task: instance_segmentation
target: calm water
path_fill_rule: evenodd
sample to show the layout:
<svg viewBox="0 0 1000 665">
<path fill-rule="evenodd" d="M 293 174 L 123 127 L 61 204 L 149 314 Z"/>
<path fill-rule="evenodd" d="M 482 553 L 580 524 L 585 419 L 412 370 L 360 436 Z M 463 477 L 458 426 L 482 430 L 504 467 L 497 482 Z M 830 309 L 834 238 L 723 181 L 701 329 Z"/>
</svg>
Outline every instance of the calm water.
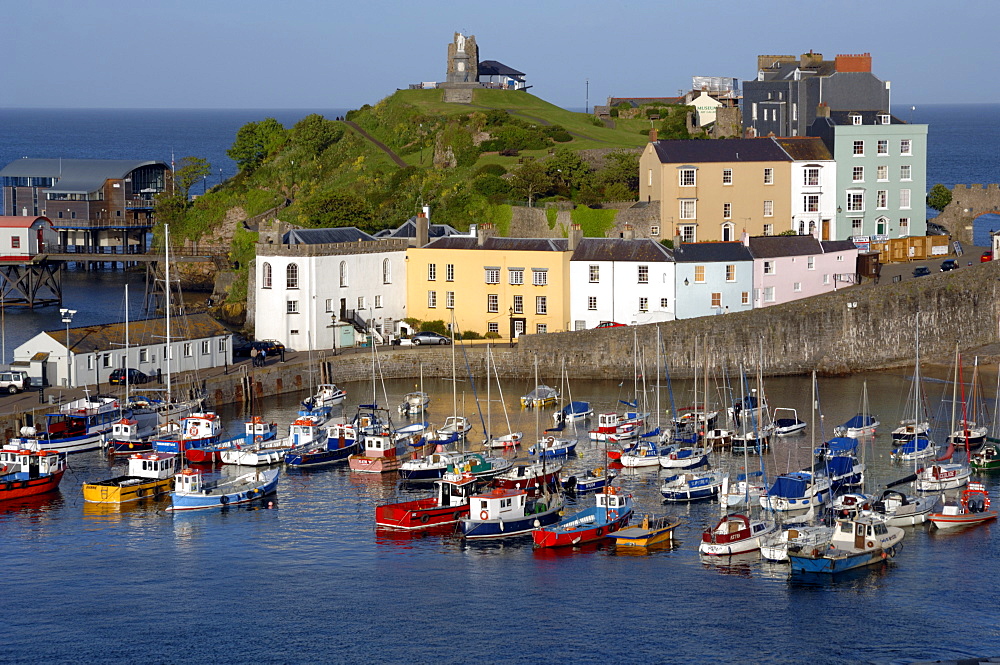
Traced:
<svg viewBox="0 0 1000 665">
<path fill-rule="evenodd" d="M 701 531 L 718 518 L 717 503 L 663 506 L 657 491 L 661 475 L 655 470 L 626 474 L 619 483 L 635 495 L 638 511 L 682 516 L 675 545 L 644 556 L 625 556 L 604 545 L 558 552 L 532 550 L 530 538 L 495 544 L 464 545 L 456 536 L 392 537 L 373 531 L 374 507 L 383 502 L 424 495 L 427 489 L 350 473 L 345 467 L 282 475 L 275 507 L 170 515 L 162 503 L 116 510 L 83 504 L 79 484 L 115 473 L 96 452 L 74 456 L 60 492 L 30 503 L 0 507 L 0 534 L 7 570 L 4 662 L 132 661 L 149 662 L 467 662 L 489 660 L 536 663 L 571 660 L 622 662 L 882 662 L 1000 653 L 996 611 L 981 587 L 1000 551 L 1000 526 L 993 524 L 946 536 L 926 526 L 908 528 L 902 552 L 892 563 L 832 580 L 792 578 L 783 566 L 764 564 L 752 556 L 734 562 L 703 562 L 696 551 Z M 820 388 L 825 433 L 858 410 L 862 377 L 822 380 Z M 882 373 L 868 377 L 873 406 L 887 423 L 905 413 L 908 379 Z M 808 457 L 810 435 L 782 439 L 764 459 L 769 473 L 799 467 Z M 794 407 L 809 421 L 808 379 L 769 380 L 767 390 L 772 405 Z M 908 469 L 887 461 L 888 434 L 883 434 L 868 450 L 871 488 L 906 474 Z M 598 409 L 610 409 L 629 389 L 614 382 L 583 382 L 573 386 L 575 399 L 591 399 Z M 451 410 L 450 387 L 442 380 L 424 384 L 432 396 L 431 421 L 441 422 Z M 599 464 L 604 450 L 584 438 L 567 468 L 579 471 Z M 297 395 L 268 401 L 262 414 L 285 425 L 294 417 Z M 535 414 L 512 409 L 513 426 L 535 432 Z M 347 412 L 370 395 L 371 385 L 350 385 Z M 389 404 L 396 405 L 412 382 L 388 383 Z M 506 400 L 512 405 L 529 386 L 506 385 Z M 222 411 L 236 429 L 245 415 L 230 408 Z M 470 389 L 464 383 L 466 413 L 476 415 Z M 678 400 L 692 400 L 687 386 L 675 386 Z M 743 460 L 726 455 L 720 462 L 738 467 Z M 941 383 L 926 384 L 935 402 Z M 996 477 L 986 479 L 992 492 L 1000 491 Z"/>
</svg>

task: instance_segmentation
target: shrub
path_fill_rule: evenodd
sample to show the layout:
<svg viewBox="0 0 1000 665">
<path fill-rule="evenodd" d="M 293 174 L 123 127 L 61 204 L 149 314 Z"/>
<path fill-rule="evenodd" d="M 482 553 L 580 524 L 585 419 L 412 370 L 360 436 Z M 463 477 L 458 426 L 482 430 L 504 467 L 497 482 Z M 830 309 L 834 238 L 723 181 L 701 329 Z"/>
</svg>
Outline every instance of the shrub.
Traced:
<svg viewBox="0 0 1000 665">
<path fill-rule="evenodd" d="M 421 323 L 420 330 L 422 332 L 426 331 L 435 332 L 446 336 L 450 334 L 443 319 L 423 322 Z"/>
<path fill-rule="evenodd" d="M 506 174 L 507 170 L 502 165 L 496 164 L 485 164 L 477 170 L 475 175 L 487 175 L 502 176 Z"/>
<path fill-rule="evenodd" d="M 498 202 L 510 194 L 510 183 L 506 180 L 495 175 L 485 174 L 476 177 L 472 182 L 472 189 L 488 199 Z"/>
<path fill-rule="evenodd" d="M 489 340 L 498 339 L 500 338 L 500 334 L 496 332 L 487 332 L 484 337 Z"/>
<path fill-rule="evenodd" d="M 557 142 L 568 142 L 574 140 L 571 134 L 561 126 L 557 125 L 542 127 L 542 133 L 546 136 Z"/>
<path fill-rule="evenodd" d="M 475 340 L 482 339 L 482 336 L 478 332 L 469 330 L 464 332 L 461 337 L 461 339 L 470 340 Z"/>
</svg>

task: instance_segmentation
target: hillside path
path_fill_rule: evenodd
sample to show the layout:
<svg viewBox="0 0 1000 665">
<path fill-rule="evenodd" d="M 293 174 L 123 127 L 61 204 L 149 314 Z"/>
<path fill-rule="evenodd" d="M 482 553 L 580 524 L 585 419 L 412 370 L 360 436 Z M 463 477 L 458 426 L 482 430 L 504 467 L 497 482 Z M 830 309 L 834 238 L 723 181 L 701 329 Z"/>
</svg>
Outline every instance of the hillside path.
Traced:
<svg viewBox="0 0 1000 665">
<path fill-rule="evenodd" d="M 409 166 L 406 162 L 383 143 L 379 141 L 364 130 L 353 121 L 343 120 L 342 122 L 347 125 L 384 152 L 401 168 L 406 168 Z"/>
</svg>

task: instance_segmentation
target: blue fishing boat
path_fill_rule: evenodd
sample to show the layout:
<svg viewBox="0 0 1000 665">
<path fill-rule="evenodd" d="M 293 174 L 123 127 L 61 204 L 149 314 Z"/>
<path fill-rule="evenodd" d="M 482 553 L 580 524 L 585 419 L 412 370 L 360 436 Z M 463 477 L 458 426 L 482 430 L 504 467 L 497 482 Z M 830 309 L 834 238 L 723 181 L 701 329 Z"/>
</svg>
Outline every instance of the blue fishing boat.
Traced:
<svg viewBox="0 0 1000 665">
<path fill-rule="evenodd" d="M 540 548 L 547 547 L 574 546 L 601 539 L 608 534 L 627 526 L 634 511 L 632 495 L 621 493 L 613 487 L 607 487 L 604 492 L 595 495 L 596 505 L 566 517 L 554 524 L 537 528 L 532 531 L 534 546 Z"/>
<path fill-rule="evenodd" d="M 834 574 L 887 560 L 895 555 L 904 535 L 903 529 L 887 525 L 879 518 L 868 516 L 860 516 L 837 520 L 834 532 L 828 544 L 821 545 L 787 546 L 792 572 L 821 573 Z"/>
<path fill-rule="evenodd" d="M 471 496 L 469 517 L 462 519 L 460 523 L 463 536 L 469 540 L 497 539 L 528 534 L 533 530 L 556 522 L 563 507 L 563 499 L 561 495 L 544 493 L 532 499 L 526 490 L 497 488 L 486 494 Z"/>
<path fill-rule="evenodd" d="M 172 505 L 166 509 L 173 512 L 228 507 L 252 502 L 274 492 L 279 476 L 279 469 L 252 472 L 229 479 L 206 481 L 200 470 L 185 468 L 175 476 L 175 488 L 171 495 Z"/>
<path fill-rule="evenodd" d="M 726 474 L 720 471 L 705 471 L 703 472 L 690 472 L 666 477 L 660 487 L 660 491 L 667 502 L 687 502 L 710 499 L 719 495 Z"/>
<path fill-rule="evenodd" d="M 537 457 L 553 457 L 566 456 L 574 452 L 577 445 L 576 440 L 548 436 L 542 438 L 534 445 L 528 448 L 528 452 L 530 456 Z"/>
<path fill-rule="evenodd" d="M 285 454 L 283 460 L 287 466 L 295 468 L 308 468 L 328 465 L 343 461 L 360 450 L 360 440 L 357 436 L 356 431 L 352 424 L 338 424 L 327 428 L 324 435 L 318 435 L 316 441 L 299 446 Z"/>
<path fill-rule="evenodd" d="M 21 449 L 40 450 L 44 449 L 65 453 L 75 453 L 99 448 L 106 434 L 111 432 L 114 423 L 130 416 L 130 412 L 121 410 L 117 397 L 98 395 L 93 398 L 89 396 L 64 404 L 57 412 L 44 415 L 44 425 L 38 426 L 40 418 L 35 419 L 36 426 L 23 426 L 20 431 L 22 436 L 11 438 L 8 442 Z"/>
<path fill-rule="evenodd" d="M 564 490 L 576 492 L 578 494 L 594 491 L 605 487 L 609 484 L 616 478 L 618 474 L 612 470 L 602 467 L 598 467 L 593 469 L 587 469 L 583 474 L 577 475 L 561 476 L 560 481 Z"/>
</svg>

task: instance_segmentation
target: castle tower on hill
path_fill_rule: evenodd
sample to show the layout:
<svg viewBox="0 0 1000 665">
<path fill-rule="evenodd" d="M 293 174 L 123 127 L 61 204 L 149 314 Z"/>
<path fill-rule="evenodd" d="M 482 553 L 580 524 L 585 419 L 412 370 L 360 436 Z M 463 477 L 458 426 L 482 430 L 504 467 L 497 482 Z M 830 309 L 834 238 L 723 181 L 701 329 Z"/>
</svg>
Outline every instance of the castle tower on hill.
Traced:
<svg viewBox="0 0 1000 665">
<path fill-rule="evenodd" d="M 446 84 L 474 84 L 478 83 L 479 54 L 475 36 L 471 35 L 467 37 L 456 31 L 453 42 L 448 45 L 448 58 Z"/>
</svg>

